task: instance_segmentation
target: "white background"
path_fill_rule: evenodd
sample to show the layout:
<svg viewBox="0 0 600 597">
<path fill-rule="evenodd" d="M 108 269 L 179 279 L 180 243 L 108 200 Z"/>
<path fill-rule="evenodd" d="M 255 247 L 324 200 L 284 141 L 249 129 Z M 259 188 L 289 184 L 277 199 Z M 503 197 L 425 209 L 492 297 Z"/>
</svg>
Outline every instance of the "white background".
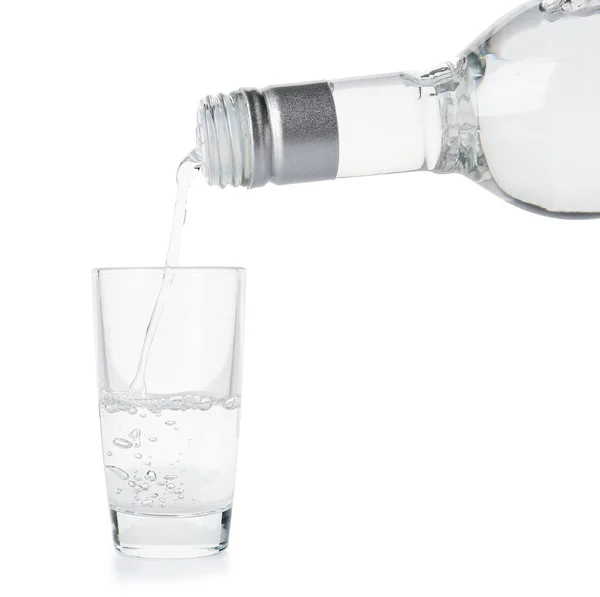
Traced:
<svg viewBox="0 0 600 597">
<path fill-rule="evenodd" d="M 6 594 L 121 595 L 406 595 L 410 597 L 597 596 L 600 589 L 599 379 L 598 264 L 600 223 L 550 220 L 514 208 L 459 177 L 412 174 L 248 191 L 195 188 L 185 232 L 183 265 L 240 265 L 248 269 L 247 334 L 241 447 L 231 546 L 224 554 L 204 561 L 143 562 L 124 559 L 113 553 L 104 490 L 97 416 L 89 269 L 99 266 L 159 265 L 163 263 L 174 196 L 174 169 L 194 143 L 196 104 L 202 95 L 252 86 L 427 68 L 451 58 L 492 22 L 513 7 L 516 0 L 430 0 L 426 2 L 240 1 L 27 1 L 4 3 L 0 15 L 1 82 L 0 117 L 2 419 L 1 540 L 4 548 L 2 582 Z"/>
</svg>

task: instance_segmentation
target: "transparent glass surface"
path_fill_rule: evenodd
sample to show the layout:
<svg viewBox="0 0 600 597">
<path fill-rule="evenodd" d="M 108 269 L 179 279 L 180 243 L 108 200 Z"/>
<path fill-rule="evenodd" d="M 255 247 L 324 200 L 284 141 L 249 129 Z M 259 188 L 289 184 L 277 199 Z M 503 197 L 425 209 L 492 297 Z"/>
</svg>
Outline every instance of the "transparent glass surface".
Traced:
<svg viewBox="0 0 600 597">
<path fill-rule="evenodd" d="M 100 417 L 105 476 L 116 547 L 129 555 L 156 557 L 189 557 L 206 555 L 219 551 L 227 546 L 234 485 L 241 400 L 242 340 L 245 274 L 243 270 L 232 268 L 168 268 L 172 280 L 148 356 L 143 389 L 133 383 L 148 324 L 167 270 L 163 268 L 147 269 L 107 269 L 93 271 Z"/>
<path fill-rule="evenodd" d="M 600 178 L 597 173 L 600 151 L 597 140 L 600 136 L 600 0 L 553 0 L 545 2 L 531 1 L 509 14 L 472 44 L 456 60 L 445 63 L 426 73 L 406 73 L 332 82 L 338 120 L 340 143 L 339 177 L 425 170 L 441 173 L 461 173 L 491 191 L 519 205 L 559 215 L 597 215 L 600 211 Z"/>
<path fill-rule="evenodd" d="M 600 135 L 600 1 L 572 0 L 559 2 L 529 3 L 474 44 L 466 58 L 459 62 L 478 117 L 480 136 L 482 182 L 490 181 L 507 197 L 553 212 L 580 213 L 600 212 L 600 178 L 597 173 L 600 151 L 597 141 Z"/>
<path fill-rule="evenodd" d="M 600 117 L 600 0 L 530 0 L 495 24 L 456 58 L 425 72 L 405 72 L 329 82 L 333 97 L 339 146 L 337 177 L 350 177 L 425 170 L 441 174 L 460 173 L 520 207 L 559 217 L 596 217 L 600 215 L 600 178 L 596 173 L 600 155 Z M 252 116 L 238 93 L 202 101 L 199 112 L 198 141 L 203 170 L 209 184 L 250 186 L 254 168 L 268 171 L 273 160 L 272 139 L 282 132 L 265 125 L 269 115 Z M 278 139 L 279 144 L 306 144 L 306 153 L 315 139 L 306 139 L 293 127 L 314 109 L 306 98 L 292 107 L 298 114 L 285 113 L 289 128 L 294 131 L 290 138 Z M 319 173 L 306 172 L 302 180 L 321 180 Z M 260 138 L 251 135 L 250 117 Z M 458 19 L 460 15 L 460 3 L 456 3 Z"/>
</svg>

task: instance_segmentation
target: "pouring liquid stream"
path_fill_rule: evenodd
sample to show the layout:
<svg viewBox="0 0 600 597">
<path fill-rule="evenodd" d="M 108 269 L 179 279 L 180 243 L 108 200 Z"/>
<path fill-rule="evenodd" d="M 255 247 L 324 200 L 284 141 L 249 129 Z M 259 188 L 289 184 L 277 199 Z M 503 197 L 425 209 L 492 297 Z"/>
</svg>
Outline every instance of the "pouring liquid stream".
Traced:
<svg viewBox="0 0 600 597">
<path fill-rule="evenodd" d="M 173 218 L 163 277 L 159 291 L 146 331 L 135 375 L 129 387 L 130 391 L 140 397 L 144 397 L 146 392 L 146 369 L 154 338 L 156 334 L 174 277 L 173 267 L 177 267 L 179 263 L 182 234 L 187 212 L 187 197 L 189 189 L 201 165 L 197 155 L 193 150 L 181 163 L 177 172 L 177 192 Z"/>
</svg>

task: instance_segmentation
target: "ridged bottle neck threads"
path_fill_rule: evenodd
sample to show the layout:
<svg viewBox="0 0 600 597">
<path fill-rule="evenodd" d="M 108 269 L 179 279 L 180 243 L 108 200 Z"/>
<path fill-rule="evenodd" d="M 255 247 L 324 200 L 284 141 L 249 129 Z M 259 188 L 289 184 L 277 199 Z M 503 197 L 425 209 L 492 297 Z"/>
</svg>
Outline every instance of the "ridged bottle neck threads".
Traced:
<svg viewBox="0 0 600 597">
<path fill-rule="evenodd" d="M 250 186 L 252 171 L 252 136 L 250 130 L 250 119 L 246 101 L 242 92 L 238 91 L 227 95 L 208 96 L 200 101 L 197 116 L 197 151 L 200 155 L 203 173 L 209 185 L 222 187 L 231 186 Z"/>
</svg>

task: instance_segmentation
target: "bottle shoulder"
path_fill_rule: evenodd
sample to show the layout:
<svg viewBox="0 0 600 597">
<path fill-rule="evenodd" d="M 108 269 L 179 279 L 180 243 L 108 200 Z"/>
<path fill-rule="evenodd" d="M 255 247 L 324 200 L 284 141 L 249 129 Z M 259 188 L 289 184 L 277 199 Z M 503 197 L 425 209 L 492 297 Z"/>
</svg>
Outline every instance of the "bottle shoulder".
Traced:
<svg viewBox="0 0 600 597">
<path fill-rule="evenodd" d="M 533 0 L 521 6 L 496 23 L 467 47 L 461 56 L 476 55 L 494 55 L 499 59 L 549 61 L 568 60 L 590 54 L 597 56 L 600 52 L 600 0 Z"/>
</svg>

